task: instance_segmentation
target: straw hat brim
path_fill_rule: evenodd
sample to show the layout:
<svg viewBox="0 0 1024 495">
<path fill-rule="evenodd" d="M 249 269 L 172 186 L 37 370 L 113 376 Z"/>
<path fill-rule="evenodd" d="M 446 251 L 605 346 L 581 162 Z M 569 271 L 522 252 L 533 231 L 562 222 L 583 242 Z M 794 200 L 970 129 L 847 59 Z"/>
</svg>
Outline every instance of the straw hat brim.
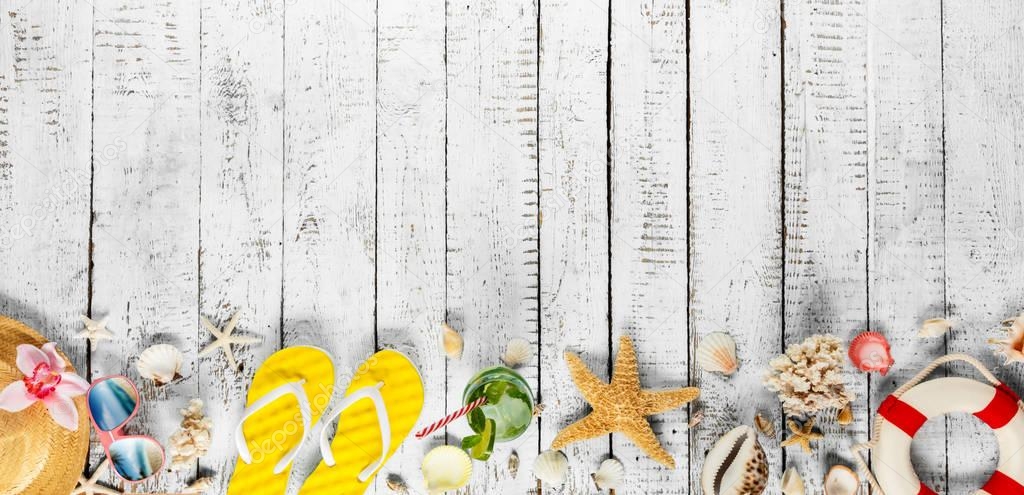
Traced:
<svg viewBox="0 0 1024 495">
<path fill-rule="evenodd" d="M 25 410 L 15 413 L 0 410 L 0 450 L 3 454 L 3 460 L 0 464 L 0 494 L 49 495 L 58 495 L 71 493 L 85 465 L 89 447 L 89 434 L 90 428 L 84 394 L 74 399 L 79 415 L 79 425 L 77 431 L 70 431 L 61 427 L 51 418 L 45 406 L 37 402 Z M 23 323 L 0 315 L 0 389 L 24 376 L 16 367 L 16 347 L 21 344 L 40 346 L 48 342 L 45 338 Z M 68 364 L 67 371 L 74 371 L 69 360 L 62 354 Z"/>
</svg>

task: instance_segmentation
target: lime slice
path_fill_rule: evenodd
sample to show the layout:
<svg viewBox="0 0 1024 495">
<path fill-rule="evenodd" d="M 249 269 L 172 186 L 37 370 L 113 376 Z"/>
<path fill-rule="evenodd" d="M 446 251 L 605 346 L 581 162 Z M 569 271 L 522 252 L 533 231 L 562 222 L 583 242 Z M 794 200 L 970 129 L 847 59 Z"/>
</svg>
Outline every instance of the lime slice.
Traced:
<svg viewBox="0 0 1024 495">
<path fill-rule="evenodd" d="M 493 451 L 495 440 L 495 421 L 487 418 L 483 431 L 479 434 L 467 436 L 462 440 L 461 445 L 462 449 L 467 451 L 472 458 L 483 461 L 487 461 Z"/>
</svg>

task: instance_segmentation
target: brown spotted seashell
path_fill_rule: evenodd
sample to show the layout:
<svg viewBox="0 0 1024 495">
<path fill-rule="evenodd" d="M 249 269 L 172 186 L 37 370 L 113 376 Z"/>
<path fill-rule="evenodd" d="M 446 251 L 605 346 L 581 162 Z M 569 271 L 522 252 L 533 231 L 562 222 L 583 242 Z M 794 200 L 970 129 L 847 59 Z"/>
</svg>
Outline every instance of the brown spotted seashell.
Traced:
<svg viewBox="0 0 1024 495">
<path fill-rule="evenodd" d="M 759 495 L 764 491 L 768 482 L 768 464 L 763 450 L 758 442 L 757 432 L 751 427 L 745 425 L 737 427 L 723 435 L 708 453 L 704 463 L 701 479 L 702 494 L 707 495 Z"/>
</svg>

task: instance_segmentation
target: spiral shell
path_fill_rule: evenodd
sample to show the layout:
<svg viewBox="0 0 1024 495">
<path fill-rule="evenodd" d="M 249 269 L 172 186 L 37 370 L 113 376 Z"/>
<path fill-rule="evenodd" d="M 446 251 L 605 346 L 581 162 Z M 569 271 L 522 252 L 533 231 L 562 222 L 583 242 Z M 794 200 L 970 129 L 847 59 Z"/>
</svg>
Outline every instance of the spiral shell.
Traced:
<svg viewBox="0 0 1024 495">
<path fill-rule="evenodd" d="M 735 342 L 729 334 L 722 332 L 714 332 L 707 335 L 697 346 L 696 355 L 697 362 L 704 371 L 721 373 L 727 376 L 735 372 L 738 368 L 739 364 L 737 359 Z"/>
<path fill-rule="evenodd" d="M 157 386 L 161 386 L 181 378 L 180 372 L 183 361 L 183 354 L 176 347 L 166 344 L 157 344 L 146 349 L 139 356 L 136 366 L 140 376 L 153 381 Z"/>
<path fill-rule="evenodd" d="M 754 424 L 760 432 L 764 434 L 766 437 L 774 439 L 777 434 L 775 423 L 760 413 L 756 413 L 754 417 Z"/>
<path fill-rule="evenodd" d="M 805 495 L 806 491 L 804 482 L 798 471 L 794 467 L 789 467 L 784 474 L 781 481 L 781 490 L 784 495 Z"/>
<path fill-rule="evenodd" d="M 460 359 L 462 355 L 464 346 L 463 337 L 453 328 L 447 323 L 442 323 L 442 342 L 444 350 L 448 357 L 452 359 Z"/>
</svg>

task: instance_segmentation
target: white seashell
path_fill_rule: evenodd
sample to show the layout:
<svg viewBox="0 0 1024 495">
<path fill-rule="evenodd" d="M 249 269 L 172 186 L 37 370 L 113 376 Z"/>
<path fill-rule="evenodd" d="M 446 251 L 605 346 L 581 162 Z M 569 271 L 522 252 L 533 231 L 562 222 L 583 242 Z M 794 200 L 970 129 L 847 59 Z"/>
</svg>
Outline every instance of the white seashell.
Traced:
<svg viewBox="0 0 1024 495">
<path fill-rule="evenodd" d="M 612 458 L 602 462 L 597 471 L 592 474 L 592 478 L 599 490 L 617 490 L 621 489 L 623 480 L 625 475 L 625 469 L 621 462 L 616 459 Z"/>
<path fill-rule="evenodd" d="M 183 493 L 188 494 L 201 494 L 212 487 L 214 483 L 213 477 L 202 477 L 197 479 L 187 486 Z"/>
<path fill-rule="evenodd" d="M 921 326 L 917 335 L 922 338 L 929 338 L 940 337 L 946 334 L 952 327 L 952 323 L 946 319 L 940 318 L 933 318 L 924 321 Z"/>
<path fill-rule="evenodd" d="M 138 371 L 143 378 L 153 380 L 157 386 L 161 386 L 181 378 L 180 372 L 183 361 L 183 354 L 176 347 L 166 344 L 157 344 L 146 349 L 139 356 L 136 366 Z"/>
<path fill-rule="evenodd" d="M 559 486 L 565 483 L 568 467 L 568 460 L 564 453 L 554 450 L 547 450 L 540 454 L 535 460 L 533 470 L 535 477 L 545 483 L 555 486 Z"/>
<path fill-rule="evenodd" d="M 532 360 L 533 354 L 533 349 L 528 341 L 519 338 L 510 340 L 502 357 L 504 364 L 510 368 L 515 368 L 527 364 Z"/>
<path fill-rule="evenodd" d="M 466 452 L 454 446 L 442 445 L 433 449 L 424 457 L 421 468 L 428 492 L 432 495 L 439 494 L 447 491 L 456 490 L 468 484 L 472 473 L 472 461 Z"/>
<path fill-rule="evenodd" d="M 806 493 L 804 482 L 798 471 L 794 468 L 790 467 L 785 472 L 782 478 L 781 485 L 781 491 L 783 495 L 805 495 Z"/>
<path fill-rule="evenodd" d="M 463 337 L 447 323 L 442 323 L 442 341 L 444 350 L 448 357 L 455 359 L 460 359 L 463 351 Z"/>
<path fill-rule="evenodd" d="M 707 495 L 759 495 L 765 490 L 768 480 L 768 466 L 764 452 L 758 442 L 757 432 L 750 426 L 743 425 L 735 428 L 721 437 L 707 454 L 702 471 L 701 480 L 702 494 Z"/>
<path fill-rule="evenodd" d="M 774 423 L 759 412 L 755 414 L 754 420 L 754 424 L 760 432 L 769 438 L 774 439 L 777 434 L 776 428 Z"/>
<path fill-rule="evenodd" d="M 722 332 L 714 332 L 709 334 L 697 345 L 696 358 L 699 365 L 704 371 L 721 373 L 728 376 L 735 372 L 738 368 L 735 342 L 729 334 Z"/>
<path fill-rule="evenodd" d="M 507 462 L 507 467 L 511 478 L 515 479 L 517 476 L 520 463 L 520 459 L 518 454 L 514 449 L 510 455 Z"/>
<path fill-rule="evenodd" d="M 860 480 L 858 475 L 851 469 L 842 465 L 836 465 L 829 470 L 824 481 L 824 491 L 826 495 L 856 495 L 860 489 Z"/>
</svg>

